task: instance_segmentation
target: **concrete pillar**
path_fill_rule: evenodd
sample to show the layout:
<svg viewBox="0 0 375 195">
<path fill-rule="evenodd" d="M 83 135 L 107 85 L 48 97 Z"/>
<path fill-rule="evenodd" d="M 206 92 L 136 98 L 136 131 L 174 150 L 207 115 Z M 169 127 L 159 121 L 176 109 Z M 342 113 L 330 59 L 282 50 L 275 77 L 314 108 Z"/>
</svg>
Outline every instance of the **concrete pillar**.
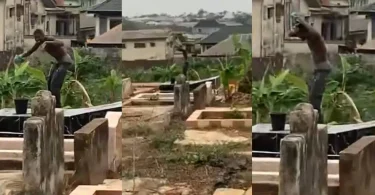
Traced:
<svg viewBox="0 0 375 195">
<path fill-rule="evenodd" d="M 100 17 L 96 15 L 94 16 L 95 18 L 95 36 L 99 36 L 100 34 Z"/>
<path fill-rule="evenodd" d="M 37 189 L 39 195 L 48 195 L 63 194 L 64 190 L 64 140 L 63 136 L 64 122 L 64 114 L 62 109 L 55 109 L 55 97 L 48 91 L 38 91 L 35 97 L 31 101 L 31 105 L 32 117 L 24 123 L 24 150 L 23 173 L 25 177 L 25 184 L 30 190 L 25 192 L 28 195 L 34 195 Z M 40 188 L 32 187 L 38 185 Z"/>
<path fill-rule="evenodd" d="M 280 170 L 279 174 L 281 179 L 280 182 L 280 192 L 290 192 L 290 186 L 294 186 L 299 185 L 301 189 L 302 195 L 328 195 L 328 190 L 327 159 L 328 139 L 327 128 L 318 129 L 317 125 L 318 115 L 317 111 L 313 109 L 311 104 L 303 103 L 297 105 L 294 110 L 290 113 L 289 120 L 291 134 L 284 138 L 281 143 L 282 152 L 280 157 L 282 162 L 286 162 L 280 164 Z M 294 168 L 290 166 L 287 162 L 294 164 Z M 290 136 L 299 136 L 300 138 L 296 138 Z M 298 166 L 300 170 L 298 172 Z"/>
</svg>

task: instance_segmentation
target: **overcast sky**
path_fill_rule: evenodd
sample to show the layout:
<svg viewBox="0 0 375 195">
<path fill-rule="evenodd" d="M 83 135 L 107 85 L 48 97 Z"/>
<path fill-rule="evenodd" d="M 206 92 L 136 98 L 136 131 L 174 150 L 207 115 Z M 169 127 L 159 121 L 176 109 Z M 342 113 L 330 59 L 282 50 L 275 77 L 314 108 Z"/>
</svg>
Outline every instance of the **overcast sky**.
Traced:
<svg viewBox="0 0 375 195">
<path fill-rule="evenodd" d="M 252 11 L 252 0 L 134 0 L 130 2 L 130 0 L 122 1 L 122 12 L 124 16 L 130 17 L 145 14 L 150 14 L 157 13 L 155 14 L 166 13 L 172 15 L 178 15 L 184 13 L 197 13 L 198 9 L 203 9 L 210 12 L 218 12 L 226 10 L 229 11 L 241 11 L 251 13 Z M 128 1 L 129 3 L 124 3 Z"/>
</svg>

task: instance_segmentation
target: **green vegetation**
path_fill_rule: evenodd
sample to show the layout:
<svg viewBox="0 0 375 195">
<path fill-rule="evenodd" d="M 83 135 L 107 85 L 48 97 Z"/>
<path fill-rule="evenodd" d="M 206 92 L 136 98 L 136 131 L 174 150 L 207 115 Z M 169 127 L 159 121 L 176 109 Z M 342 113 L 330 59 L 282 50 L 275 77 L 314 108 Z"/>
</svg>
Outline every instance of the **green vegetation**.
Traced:
<svg viewBox="0 0 375 195">
<path fill-rule="evenodd" d="M 375 119 L 375 91 L 373 87 L 375 83 L 375 77 L 370 69 L 364 65 L 358 56 L 341 56 L 341 63 L 330 75 L 323 98 L 323 111 L 325 123 L 337 123 L 341 124 L 350 123 L 355 123 Z M 287 112 L 294 108 L 295 105 L 302 102 L 307 102 L 308 87 L 304 78 L 300 77 L 288 70 L 283 70 L 276 74 L 269 74 L 267 70 L 262 80 L 253 83 L 252 90 L 252 97 L 253 115 L 257 123 L 269 121 L 269 112 L 278 111 Z"/>
<path fill-rule="evenodd" d="M 251 66 L 252 54 L 248 47 L 240 43 L 237 36 L 233 36 L 233 41 L 236 49 L 237 57 L 227 58 L 229 57 L 214 60 L 210 59 L 190 58 L 189 61 L 190 66 L 188 72 L 188 80 L 198 80 L 220 75 L 220 79 L 223 86 L 226 99 L 231 99 L 231 94 L 230 83 L 239 83 L 240 92 L 250 93 L 251 89 Z M 156 67 L 146 70 L 141 69 L 128 71 L 123 75 L 130 78 L 135 82 L 170 82 L 172 78 L 174 78 L 182 73 L 182 65 L 173 64 L 171 65 Z"/>
<path fill-rule="evenodd" d="M 109 68 L 105 66 L 105 61 L 88 53 L 81 49 L 74 49 L 74 56 L 75 64 L 69 72 L 65 80 L 62 90 L 62 103 L 64 107 L 69 107 L 73 108 L 86 107 L 94 105 L 98 105 L 117 101 L 121 101 L 121 77 L 117 74 L 115 70 L 109 70 Z M 23 63 L 23 64 L 9 68 L 6 71 L 0 72 L 0 84 L 1 108 L 8 107 L 13 107 L 13 99 L 18 98 L 30 98 L 39 90 L 47 89 L 47 76 L 51 66 L 50 64 L 41 64 L 37 66 L 30 66 L 28 62 Z"/>
</svg>

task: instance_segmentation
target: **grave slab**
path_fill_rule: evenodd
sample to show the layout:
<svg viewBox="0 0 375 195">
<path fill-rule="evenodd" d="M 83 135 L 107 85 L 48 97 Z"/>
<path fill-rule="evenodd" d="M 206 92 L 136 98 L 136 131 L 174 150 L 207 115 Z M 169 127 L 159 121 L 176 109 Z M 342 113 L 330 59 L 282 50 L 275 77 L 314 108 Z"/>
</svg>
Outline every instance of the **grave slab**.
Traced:
<svg viewBox="0 0 375 195">
<path fill-rule="evenodd" d="M 186 125 L 188 129 L 210 129 L 225 128 L 251 129 L 252 122 L 251 115 L 252 108 L 241 108 L 237 109 L 237 113 L 243 115 L 244 119 L 236 119 L 234 115 L 234 110 L 230 108 L 222 108 L 208 107 L 203 110 L 197 110 L 192 113 L 186 121 Z M 227 115 L 234 118 L 226 118 Z"/>
</svg>

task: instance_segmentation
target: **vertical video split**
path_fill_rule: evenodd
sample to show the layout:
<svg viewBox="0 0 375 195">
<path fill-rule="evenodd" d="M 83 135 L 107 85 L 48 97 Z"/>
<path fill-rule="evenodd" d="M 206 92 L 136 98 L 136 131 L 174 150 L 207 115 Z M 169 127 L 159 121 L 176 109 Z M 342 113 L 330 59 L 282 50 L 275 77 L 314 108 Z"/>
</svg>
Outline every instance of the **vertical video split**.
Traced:
<svg viewBox="0 0 375 195">
<path fill-rule="evenodd" d="M 121 0 L 101 0 L 96 1 L 80 0 L 8 0 L 0 2 L 1 15 L 0 20 L 0 53 L 1 57 L 0 70 L 0 194 L 77 195 L 122 194 L 121 167 L 121 138 L 122 92 L 121 55 L 122 43 L 121 39 L 122 19 Z"/>
<path fill-rule="evenodd" d="M 220 195 L 251 194 L 251 128 L 252 124 L 251 95 L 251 61 L 251 10 L 252 2 L 248 0 L 224 1 L 205 0 L 205 1 L 139 0 L 123 6 L 123 25 L 122 40 L 124 45 L 122 57 L 126 80 L 123 90 L 123 175 L 124 182 L 123 189 L 126 194 L 161 194 Z"/>
<path fill-rule="evenodd" d="M 374 194 L 371 184 L 373 169 L 371 165 L 374 161 L 371 148 L 375 140 L 372 136 L 374 110 L 372 106 L 373 94 L 372 84 L 375 80 L 372 65 L 373 46 L 371 20 L 367 19 L 373 10 L 367 3 L 354 5 L 350 2 L 340 3 L 312 1 L 253 1 L 253 71 L 252 100 L 254 125 L 252 129 L 253 143 L 253 170 L 252 185 L 254 194 L 277 194 L 281 195 L 300 194 L 306 195 L 319 194 Z M 370 181 L 370 185 L 362 184 Z"/>
</svg>

